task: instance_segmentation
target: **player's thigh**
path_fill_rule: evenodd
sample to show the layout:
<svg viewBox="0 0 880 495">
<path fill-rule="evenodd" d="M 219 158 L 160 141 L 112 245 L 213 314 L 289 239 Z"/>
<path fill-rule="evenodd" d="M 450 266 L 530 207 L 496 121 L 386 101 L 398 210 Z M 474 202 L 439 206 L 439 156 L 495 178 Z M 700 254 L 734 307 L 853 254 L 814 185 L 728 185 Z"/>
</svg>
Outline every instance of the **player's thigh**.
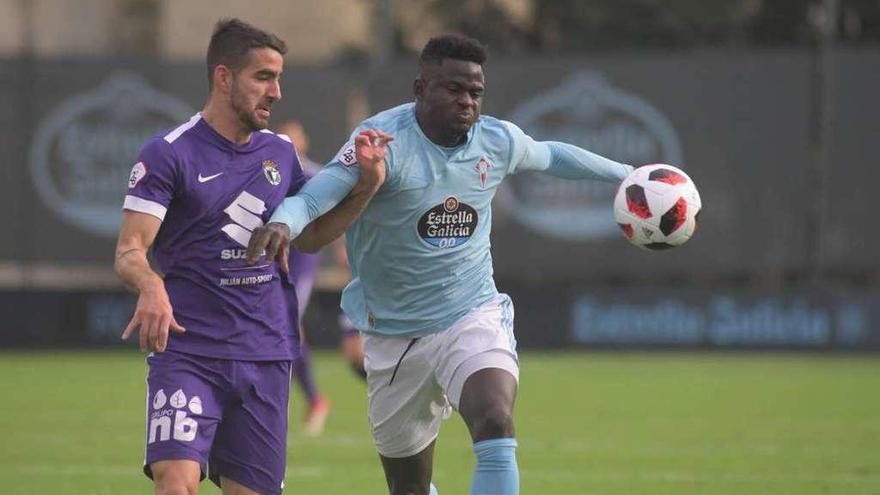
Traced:
<svg viewBox="0 0 880 495">
<path fill-rule="evenodd" d="M 344 355 L 347 361 L 352 362 L 362 362 L 364 358 L 363 342 L 359 332 L 355 331 L 345 331 L 341 333 L 340 344 Z"/>
<path fill-rule="evenodd" d="M 485 369 L 495 369 L 504 370 L 517 384 L 519 376 L 518 355 L 516 349 L 516 342 L 513 332 L 513 307 L 509 297 L 505 294 L 501 294 L 492 301 L 473 310 L 454 324 L 451 328 L 444 333 L 444 352 L 437 371 L 437 380 L 443 386 L 449 401 L 456 409 L 460 409 L 460 401 L 465 384 L 471 375 Z"/>
<path fill-rule="evenodd" d="M 372 335 L 365 335 L 363 339 L 368 390 L 368 416 L 375 444 L 381 456 L 393 458 L 405 458 L 419 453 L 433 442 L 439 432 L 440 425 L 448 410 L 448 404 L 441 388 L 434 378 L 434 371 L 439 350 L 437 345 L 439 340 L 433 335 L 417 339 L 395 338 Z"/>
<path fill-rule="evenodd" d="M 287 419 L 290 382 L 290 361 L 247 362 L 235 361 L 236 371 L 235 388 L 238 392 L 237 403 L 228 407 L 218 428 L 210 460 L 210 479 L 223 488 L 222 479 L 227 478 L 262 495 L 280 494 L 282 488 L 286 461 Z"/>
<path fill-rule="evenodd" d="M 152 465 L 162 461 L 175 460 L 194 460 L 200 467 L 200 477 L 204 477 L 210 450 L 228 398 L 224 389 L 225 362 L 171 351 L 153 353 L 147 359 L 149 370 L 147 378 L 146 425 L 146 451 L 144 473 L 153 478 Z"/>
</svg>

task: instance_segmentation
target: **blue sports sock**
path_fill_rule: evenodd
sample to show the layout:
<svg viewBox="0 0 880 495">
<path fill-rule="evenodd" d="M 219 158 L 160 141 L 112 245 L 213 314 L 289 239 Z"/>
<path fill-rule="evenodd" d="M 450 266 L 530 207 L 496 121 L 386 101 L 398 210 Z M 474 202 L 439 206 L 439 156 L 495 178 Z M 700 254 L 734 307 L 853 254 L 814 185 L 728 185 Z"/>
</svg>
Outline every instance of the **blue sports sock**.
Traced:
<svg viewBox="0 0 880 495">
<path fill-rule="evenodd" d="M 476 465 L 471 487 L 471 495 L 517 495 L 519 491 L 519 474 L 515 454 L 517 443 L 514 438 L 503 438 L 482 441 L 475 443 L 473 448 L 477 458 Z"/>
</svg>

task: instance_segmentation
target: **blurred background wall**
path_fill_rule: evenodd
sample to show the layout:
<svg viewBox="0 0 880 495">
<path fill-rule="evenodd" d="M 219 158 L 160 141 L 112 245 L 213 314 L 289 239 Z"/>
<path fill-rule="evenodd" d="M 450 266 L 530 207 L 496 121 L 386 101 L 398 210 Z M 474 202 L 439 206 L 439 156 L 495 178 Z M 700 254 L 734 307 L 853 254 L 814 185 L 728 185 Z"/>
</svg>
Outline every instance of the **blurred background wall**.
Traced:
<svg viewBox="0 0 880 495">
<path fill-rule="evenodd" d="M 666 252 L 644 253 L 626 244 L 611 217 L 612 186 L 566 182 L 530 174 L 511 178 L 496 199 L 493 239 L 497 284 L 516 298 L 518 340 L 532 346 L 702 346 L 880 349 L 880 234 L 873 226 L 874 147 L 880 140 L 877 89 L 880 85 L 880 0 L 726 1 L 595 0 L 411 0 L 235 1 L 227 0 L 0 0 L 0 129 L 3 229 L 0 257 L 0 346 L 114 345 L 132 310 L 134 298 L 123 291 L 112 270 L 113 249 L 128 172 L 146 138 L 183 120 L 202 107 L 206 96 L 205 52 L 213 25 L 220 16 L 237 16 L 278 34 L 290 45 L 275 122 L 296 118 L 304 123 L 312 139 L 312 159 L 327 161 L 359 120 L 375 111 L 410 100 L 417 52 L 429 37 L 447 30 L 465 31 L 490 45 L 484 113 L 511 120 L 537 139 L 568 141 L 632 165 L 665 162 L 682 166 L 698 184 L 705 205 L 697 235 L 687 246 Z M 317 345 L 335 342 L 335 306 L 345 273 L 325 270 L 309 319 Z"/>
</svg>

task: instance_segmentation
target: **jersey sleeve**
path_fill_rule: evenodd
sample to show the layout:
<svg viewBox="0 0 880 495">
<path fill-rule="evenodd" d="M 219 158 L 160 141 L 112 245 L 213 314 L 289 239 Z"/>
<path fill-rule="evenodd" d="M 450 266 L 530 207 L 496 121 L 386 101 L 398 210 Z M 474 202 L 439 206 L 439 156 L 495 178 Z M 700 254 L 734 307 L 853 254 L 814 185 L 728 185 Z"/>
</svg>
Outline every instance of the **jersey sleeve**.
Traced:
<svg viewBox="0 0 880 495">
<path fill-rule="evenodd" d="M 340 149 L 333 159 L 326 164 L 314 177 L 310 179 L 294 197 L 285 199 L 272 215 L 270 222 L 284 223 L 289 227 L 292 237 L 298 236 L 309 223 L 330 210 L 342 201 L 357 184 L 360 174 L 356 156 L 354 142 L 355 138 L 362 130 L 374 127 L 366 120 L 353 131 L 349 139 Z M 386 158 L 386 184 L 392 179 L 393 169 L 393 149 L 389 146 Z"/>
<path fill-rule="evenodd" d="M 123 209 L 152 215 L 163 221 L 166 213 L 173 198 L 177 181 L 177 159 L 169 144 L 160 138 L 154 138 L 147 143 L 141 151 L 136 162 L 132 168 L 128 183 L 128 191 L 124 200 Z"/>
<path fill-rule="evenodd" d="M 294 151 L 292 158 L 293 163 L 292 170 L 295 175 L 291 182 L 286 195 L 288 197 L 295 195 L 303 186 L 311 176 L 306 170 L 299 156 L 299 154 Z"/>
<path fill-rule="evenodd" d="M 510 150 L 511 156 L 508 173 L 515 173 L 523 171 L 536 171 L 566 179 L 588 179 L 612 182 L 620 182 L 633 170 L 632 166 L 614 161 L 571 144 L 552 141 L 539 142 L 527 135 L 517 126 L 509 122 L 503 122 L 510 136 Z"/>
<path fill-rule="evenodd" d="M 304 230 L 307 225 L 342 201 L 358 181 L 359 173 L 354 147 L 354 138 L 361 129 L 359 126 L 352 134 L 347 143 L 343 145 L 335 157 L 322 168 L 297 191 L 295 196 L 286 198 L 278 207 L 270 218 L 270 222 L 278 222 L 286 224 L 290 230 L 291 237 L 296 237 Z"/>
</svg>

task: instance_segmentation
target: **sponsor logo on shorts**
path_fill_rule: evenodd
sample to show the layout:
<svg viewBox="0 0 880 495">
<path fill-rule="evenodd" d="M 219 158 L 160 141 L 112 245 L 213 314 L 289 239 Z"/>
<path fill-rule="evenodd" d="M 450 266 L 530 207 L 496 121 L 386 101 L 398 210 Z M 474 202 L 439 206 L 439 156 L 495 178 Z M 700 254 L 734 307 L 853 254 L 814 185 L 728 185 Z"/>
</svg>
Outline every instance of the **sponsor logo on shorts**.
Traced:
<svg viewBox="0 0 880 495">
<path fill-rule="evenodd" d="M 463 244 L 471 238 L 478 224 L 478 216 L 476 210 L 468 204 L 462 203 L 455 197 L 450 196 L 442 204 L 434 206 L 419 219 L 418 226 L 419 236 L 430 245 L 441 248 L 452 248 Z"/>
<path fill-rule="evenodd" d="M 152 409 L 149 414 L 148 444 L 152 444 L 158 441 L 166 441 L 172 438 L 177 441 L 190 442 L 195 439 L 198 429 L 198 423 L 195 419 L 188 417 L 188 413 L 200 416 L 203 412 L 201 400 L 197 395 L 188 399 L 183 390 L 179 389 L 168 398 L 163 389 L 158 389 L 152 400 Z"/>
</svg>

